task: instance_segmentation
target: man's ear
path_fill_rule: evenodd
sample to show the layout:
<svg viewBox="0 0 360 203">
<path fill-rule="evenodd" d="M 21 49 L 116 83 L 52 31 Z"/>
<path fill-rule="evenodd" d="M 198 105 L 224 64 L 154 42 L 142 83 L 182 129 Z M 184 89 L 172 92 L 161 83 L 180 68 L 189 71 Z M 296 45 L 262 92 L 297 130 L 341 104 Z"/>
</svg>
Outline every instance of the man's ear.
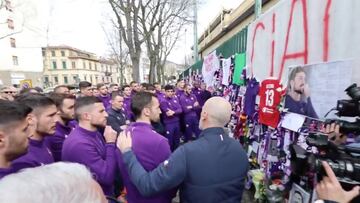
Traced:
<svg viewBox="0 0 360 203">
<path fill-rule="evenodd" d="M 208 115 L 208 113 L 207 112 L 203 110 L 201 113 L 200 118 L 200 119 L 205 120 L 203 119 L 207 119 Z"/>
<path fill-rule="evenodd" d="M 27 122 L 28 120 L 29 125 L 34 126 L 36 125 L 37 121 L 37 119 L 34 113 L 30 113 L 26 118 Z"/>
<path fill-rule="evenodd" d="M 6 140 L 5 133 L 4 131 L 0 130 L 0 149 L 4 147 L 5 145 Z"/>
<path fill-rule="evenodd" d="M 92 115 L 90 113 L 86 112 L 80 115 L 81 119 L 86 120 L 91 120 Z"/>
<path fill-rule="evenodd" d="M 150 112 L 150 108 L 146 107 L 145 107 L 142 112 L 145 116 L 149 117 L 151 113 Z"/>
<path fill-rule="evenodd" d="M 287 87 L 291 90 L 293 87 L 294 89 L 294 80 L 290 80 L 290 84 L 289 82 L 290 86 L 291 87 Z"/>
</svg>

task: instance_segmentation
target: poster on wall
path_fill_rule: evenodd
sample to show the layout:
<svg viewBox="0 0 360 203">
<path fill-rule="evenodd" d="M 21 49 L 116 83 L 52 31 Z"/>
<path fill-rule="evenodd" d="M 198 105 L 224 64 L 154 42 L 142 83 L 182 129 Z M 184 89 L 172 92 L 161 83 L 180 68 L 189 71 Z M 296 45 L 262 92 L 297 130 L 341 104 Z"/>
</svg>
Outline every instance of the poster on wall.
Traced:
<svg viewBox="0 0 360 203">
<path fill-rule="evenodd" d="M 321 1 L 311 0 L 284 0 L 277 3 L 249 25 L 247 34 L 247 57 L 246 62 L 249 69 L 247 72 L 248 76 L 255 76 L 260 81 L 272 76 L 284 81 L 288 75 L 288 67 L 299 64 L 309 64 L 346 59 L 354 59 L 353 79 L 360 80 L 360 50 L 360 46 L 353 46 L 360 44 L 360 25 L 357 21 L 360 10 L 360 1 L 356 0 L 325 0 Z"/>
<path fill-rule="evenodd" d="M 215 50 L 204 58 L 203 66 L 202 67 L 202 71 L 203 79 L 206 84 L 208 87 L 212 87 L 214 82 L 214 75 L 215 71 L 219 69 L 220 63 L 218 58 L 216 54 L 216 50 Z"/>
<path fill-rule="evenodd" d="M 351 85 L 354 81 L 352 81 L 353 61 L 349 60 L 345 61 L 337 61 L 325 63 L 312 64 L 303 66 L 295 66 L 289 67 L 287 82 L 287 93 L 285 97 L 285 103 L 284 107 L 290 112 L 304 115 L 308 117 L 321 119 L 325 118 L 325 115 L 332 109 L 336 107 L 338 100 L 350 98 L 346 95 L 345 89 Z M 335 112 L 328 115 L 327 118 L 336 118 Z"/>
<path fill-rule="evenodd" d="M 294 203 L 309 203 L 310 199 L 310 194 L 298 185 L 297 184 L 293 184 L 292 188 L 290 192 L 289 202 Z"/>
</svg>

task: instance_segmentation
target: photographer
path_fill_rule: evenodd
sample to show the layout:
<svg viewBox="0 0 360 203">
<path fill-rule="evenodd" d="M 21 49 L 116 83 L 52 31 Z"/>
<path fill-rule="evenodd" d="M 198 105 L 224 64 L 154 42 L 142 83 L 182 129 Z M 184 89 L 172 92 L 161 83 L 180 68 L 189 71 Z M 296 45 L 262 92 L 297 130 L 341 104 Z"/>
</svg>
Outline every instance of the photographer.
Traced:
<svg viewBox="0 0 360 203">
<path fill-rule="evenodd" d="M 353 199 L 360 194 L 360 187 L 358 186 L 354 187 L 351 191 L 346 191 L 342 188 L 333 171 L 327 162 L 322 162 L 324 168 L 326 172 L 327 176 L 324 177 L 323 180 L 318 183 L 316 187 L 317 194 L 319 199 L 324 200 L 324 202 L 329 203 L 347 203 L 351 201 Z"/>
</svg>

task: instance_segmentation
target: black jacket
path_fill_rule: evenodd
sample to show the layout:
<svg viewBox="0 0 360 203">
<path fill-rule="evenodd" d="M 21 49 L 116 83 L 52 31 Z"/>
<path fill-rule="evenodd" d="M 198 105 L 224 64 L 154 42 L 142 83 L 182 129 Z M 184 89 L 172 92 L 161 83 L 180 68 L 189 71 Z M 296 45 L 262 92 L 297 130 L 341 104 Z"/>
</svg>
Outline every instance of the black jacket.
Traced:
<svg viewBox="0 0 360 203">
<path fill-rule="evenodd" d="M 108 125 L 109 125 L 118 133 L 119 133 L 123 130 L 120 129 L 121 126 L 126 125 L 126 120 L 127 120 L 125 112 L 121 110 L 115 110 L 112 108 L 111 108 L 106 112 L 108 113 L 107 124 Z"/>
</svg>

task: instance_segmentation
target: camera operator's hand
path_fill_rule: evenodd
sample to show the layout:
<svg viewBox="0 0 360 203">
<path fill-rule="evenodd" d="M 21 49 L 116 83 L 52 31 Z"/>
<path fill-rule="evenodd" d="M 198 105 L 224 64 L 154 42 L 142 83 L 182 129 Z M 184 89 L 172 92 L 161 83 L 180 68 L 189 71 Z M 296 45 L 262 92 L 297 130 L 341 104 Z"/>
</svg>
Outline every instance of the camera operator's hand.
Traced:
<svg viewBox="0 0 360 203">
<path fill-rule="evenodd" d="M 326 125 L 325 129 L 325 133 L 329 134 L 329 140 L 335 144 L 338 145 L 346 143 L 346 139 L 347 139 L 346 135 L 340 133 L 340 125 L 339 125 L 334 122 L 330 124 L 329 124 Z"/>
<path fill-rule="evenodd" d="M 345 191 L 341 186 L 334 173 L 331 168 L 327 162 L 322 162 L 324 168 L 326 172 L 327 176 L 324 176 L 323 180 L 317 184 L 316 188 L 317 194 L 319 199 L 325 200 L 329 200 L 341 203 L 347 203 L 360 194 L 359 190 L 360 190 L 359 186 L 354 187 L 351 191 Z"/>
</svg>

